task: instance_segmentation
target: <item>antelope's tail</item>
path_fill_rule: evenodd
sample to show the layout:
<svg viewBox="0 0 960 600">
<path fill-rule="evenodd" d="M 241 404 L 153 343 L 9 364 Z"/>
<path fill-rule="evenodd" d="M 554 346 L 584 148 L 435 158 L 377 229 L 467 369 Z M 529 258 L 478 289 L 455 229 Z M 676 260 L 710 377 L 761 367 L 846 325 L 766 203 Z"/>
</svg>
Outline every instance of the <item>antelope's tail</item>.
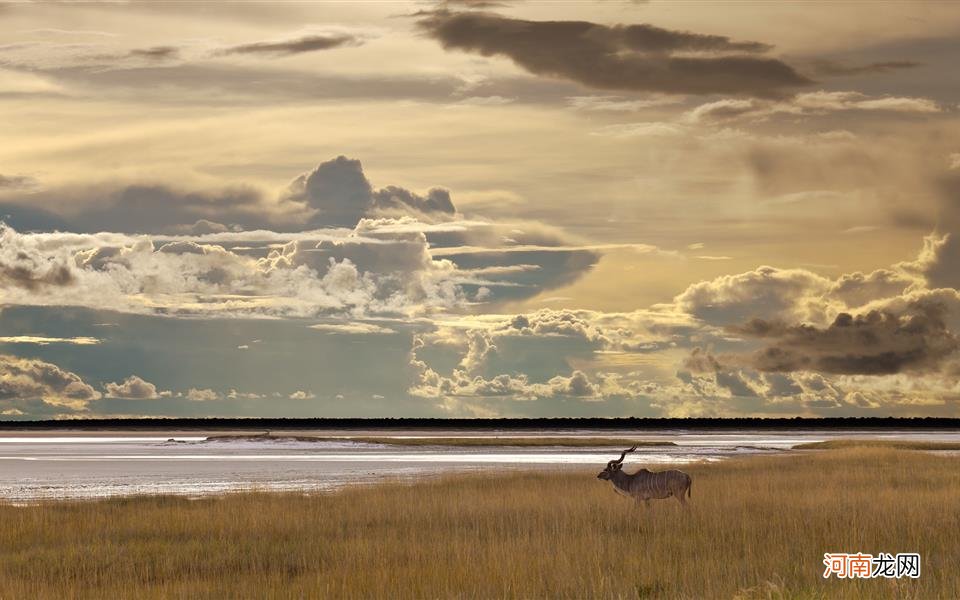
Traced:
<svg viewBox="0 0 960 600">
<path fill-rule="evenodd" d="M 691 491 L 692 489 L 692 479 L 688 479 L 687 486 L 687 497 L 690 498 L 692 497 Z"/>
</svg>

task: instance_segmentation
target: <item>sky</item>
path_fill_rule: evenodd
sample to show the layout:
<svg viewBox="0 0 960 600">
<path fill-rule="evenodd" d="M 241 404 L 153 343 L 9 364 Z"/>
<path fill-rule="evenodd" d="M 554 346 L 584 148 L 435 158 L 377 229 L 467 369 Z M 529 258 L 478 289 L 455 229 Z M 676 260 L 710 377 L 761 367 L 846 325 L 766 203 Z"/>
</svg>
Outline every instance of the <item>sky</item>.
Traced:
<svg viewBox="0 0 960 600">
<path fill-rule="evenodd" d="M 960 4 L 945 2 L 708 2 L 628 1 L 156 2 L 0 2 L 0 420 L 136 417 L 527 417 L 960 416 Z"/>
</svg>

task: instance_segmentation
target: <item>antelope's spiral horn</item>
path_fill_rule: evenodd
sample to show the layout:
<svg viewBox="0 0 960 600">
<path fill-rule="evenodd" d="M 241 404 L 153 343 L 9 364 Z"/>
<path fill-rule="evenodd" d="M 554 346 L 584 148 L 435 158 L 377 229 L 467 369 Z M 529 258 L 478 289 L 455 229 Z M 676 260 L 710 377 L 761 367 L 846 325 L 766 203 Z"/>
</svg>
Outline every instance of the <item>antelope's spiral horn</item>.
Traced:
<svg viewBox="0 0 960 600">
<path fill-rule="evenodd" d="M 621 464 L 625 458 L 626 454 L 632 452 L 636 450 L 638 446 L 634 444 L 634 446 L 628 449 L 623 451 L 620 457 L 620 458 L 615 461 L 610 461 L 618 464 Z"/>
</svg>

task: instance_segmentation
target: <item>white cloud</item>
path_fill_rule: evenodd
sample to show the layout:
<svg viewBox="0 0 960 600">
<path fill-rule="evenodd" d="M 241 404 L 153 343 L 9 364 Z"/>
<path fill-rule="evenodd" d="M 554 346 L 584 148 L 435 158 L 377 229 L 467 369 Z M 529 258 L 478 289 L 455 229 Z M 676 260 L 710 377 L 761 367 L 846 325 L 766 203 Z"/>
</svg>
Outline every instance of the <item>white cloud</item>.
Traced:
<svg viewBox="0 0 960 600">
<path fill-rule="evenodd" d="M 201 389 L 195 388 L 191 388 L 183 395 L 189 400 L 198 402 L 215 400 L 219 398 L 219 395 L 211 389 L 207 388 Z"/>
<path fill-rule="evenodd" d="M 333 334 L 361 335 L 366 334 L 391 334 L 396 332 L 392 329 L 371 323 L 361 322 L 344 322 L 340 323 L 317 323 L 308 327 L 322 332 Z"/>
<path fill-rule="evenodd" d="M 0 406 L 14 401 L 27 400 L 41 400 L 48 405 L 76 410 L 84 410 L 90 401 L 101 399 L 101 394 L 82 380 L 79 375 L 62 369 L 56 365 L 37 359 L 24 358 L 8 355 L 0 355 Z"/>
<path fill-rule="evenodd" d="M 235 317 L 300 317 L 349 319 L 348 324 L 369 316 L 413 316 L 441 309 L 456 309 L 477 299 L 476 287 L 490 290 L 480 300 L 528 297 L 546 288 L 570 282 L 588 269 L 605 250 L 630 249 L 644 253 L 660 253 L 656 247 L 642 244 L 570 245 L 570 238 L 555 229 L 525 225 L 511 233 L 516 238 L 506 242 L 502 225 L 466 221 L 440 226 L 404 217 L 395 219 L 364 219 L 352 230 L 339 229 L 285 234 L 265 231 L 208 233 L 195 236 L 137 236 L 105 232 L 93 234 L 55 233 L 21 233 L 0 224 L 0 284 L 8 304 L 51 306 L 68 305 L 135 313 Z M 484 245 L 438 245 L 427 238 L 435 235 L 450 243 L 470 241 Z M 464 261 L 469 267 L 459 268 L 456 261 Z"/>
<path fill-rule="evenodd" d="M 256 400 L 265 398 L 265 396 L 263 395 L 251 392 L 239 392 L 238 390 L 231 388 L 226 397 L 233 400 L 238 399 Z"/>
<path fill-rule="evenodd" d="M 93 345 L 100 344 L 101 340 L 97 338 L 80 336 L 68 338 L 24 335 L 19 336 L 0 336 L 0 343 L 13 343 L 42 345 L 59 344 L 86 345 Z"/>
<path fill-rule="evenodd" d="M 684 116 L 684 120 L 691 123 L 720 122 L 741 119 L 761 120 L 777 115 L 795 116 L 814 115 L 843 111 L 878 112 L 925 114 L 941 112 L 942 108 L 932 100 L 924 98 L 891 96 L 873 97 L 859 92 L 845 91 L 830 92 L 822 91 L 797 94 L 789 100 L 779 101 L 756 99 L 724 99 L 703 104 L 687 112 Z"/>
<path fill-rule="evenodd" d="M 112 382 L 105 384 L 104 388 L 108 397 L 124 399 L 156 399 L 161 397 L 170 395 L 170 392 L 160 392 L 155 385 L 135 375 L 131 375 L 121 383 Z"/>
</svg>

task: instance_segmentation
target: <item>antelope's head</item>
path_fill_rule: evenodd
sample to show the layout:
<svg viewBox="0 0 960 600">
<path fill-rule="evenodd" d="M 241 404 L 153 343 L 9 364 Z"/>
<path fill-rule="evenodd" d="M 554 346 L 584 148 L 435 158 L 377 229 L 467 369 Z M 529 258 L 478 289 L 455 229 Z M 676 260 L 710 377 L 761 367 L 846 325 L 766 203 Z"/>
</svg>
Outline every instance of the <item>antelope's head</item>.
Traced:
<svg viewBox="0 0 960 600">
<path fill-rule="evenodd" d="M 636 445 L 623 451 L 619 459 L 612 460 L 608 462 L 606 468 L 597 475 L 597 479 L 608 480 L 612 478 L 613 474 L 622 469 L 622 464 L 626 454 L 636 450 L 638 446 Z"/>
</svg>

